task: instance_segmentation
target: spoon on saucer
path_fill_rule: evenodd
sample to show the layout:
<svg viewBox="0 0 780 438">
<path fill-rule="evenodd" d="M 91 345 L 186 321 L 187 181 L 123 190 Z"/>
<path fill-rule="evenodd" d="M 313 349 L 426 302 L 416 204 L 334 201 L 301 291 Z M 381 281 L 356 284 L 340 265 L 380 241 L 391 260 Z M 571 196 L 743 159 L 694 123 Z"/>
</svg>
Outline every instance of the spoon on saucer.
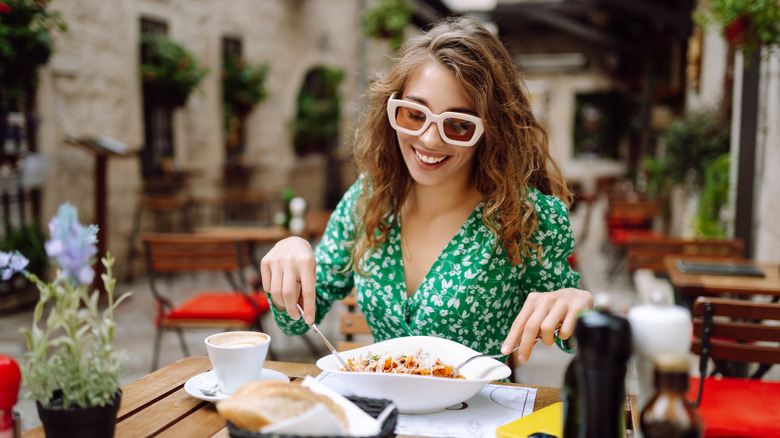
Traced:
<svg viewBox="0 0 780 438">
<path fill-rule="evenodd" d="M 217 382 L 214 386 L 209 389 L 200 388 L 200 391 L 205 395 L 211 397 L 215 396 L 217 394 L 220 384 Z"/>
</svg>

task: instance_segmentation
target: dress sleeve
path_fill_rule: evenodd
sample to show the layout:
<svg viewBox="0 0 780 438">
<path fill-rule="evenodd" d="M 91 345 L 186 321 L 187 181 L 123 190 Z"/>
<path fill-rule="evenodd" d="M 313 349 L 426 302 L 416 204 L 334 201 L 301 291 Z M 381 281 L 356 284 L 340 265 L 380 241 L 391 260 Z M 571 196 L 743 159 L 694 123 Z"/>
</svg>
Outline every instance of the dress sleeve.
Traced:
<svg viewBox="0 0 780 438">
<path fill-rule="evenodd" d="M 580 274 L 573 270 L 567 261 L 574 249 L 574 238 L 568 216 L 568 211 L 564 203 L 556 197 L 544 195 L 534 190 L 529 194 L 529 198 L 533 204 L 537 213 L 538 227 L 533 239 L 542 246 L 542 257 L 540 261 L 535 252 L 523 260 L 526 268 L 521 280 L 521 287 L 525 294 L 532 292 L 547 292 L 569 287 L 578 287 Z"/>
<path fill-rule="evenodd" d="M 315 322 L 320 323 L 335 301 L 345 298 L 351 291 L 354 285 L 353 271 L 349 263 L 355 226 L 354 214 L 356 202 L 362 189 L 362 179 L 358 179 L 347 191 L 332 213 L 322 238 L 314 251 L 316 262 L 316 311 Z M 294 335 L 301 334 L 307 331 L 308 327 L 302 319 L 295 321 L 284 311 L 278 311 L 275 307 L 271 306 L 275 320 L 282 331 L 288 335 Z"/>
<path fill-rule="evenodd" d="M 556 197 L 544 195 L 535 190 L 530 193 L 529 197 L 537 213 L 538 227 L 534 237 L 536 243 L 540 243 L 542 247 L 542 257 L 540 261 L 535 253 L 523 260 L 526 268 L 521 280 L 521 287 L 525 295 L 531 292 L 550 292 L 569 287 L 579 287 L 580 274 L 573 270 L 568 262 L 568 258 L 574 250 L 574 239 L 568 216 L 568 210 L 563 202 Z M 574 352 L 567 340 L 562 340 L 556 336 L 556 344 L 564 351 L 570 353 Z"/>
</svg>

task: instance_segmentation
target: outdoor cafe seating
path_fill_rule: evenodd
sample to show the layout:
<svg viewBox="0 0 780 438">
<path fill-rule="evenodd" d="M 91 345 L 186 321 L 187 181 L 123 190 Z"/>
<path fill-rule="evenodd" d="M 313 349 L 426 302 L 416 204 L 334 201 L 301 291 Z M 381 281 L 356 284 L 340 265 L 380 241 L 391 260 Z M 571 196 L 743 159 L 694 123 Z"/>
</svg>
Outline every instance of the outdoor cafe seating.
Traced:
<svg viewBox="0 0 780 438">
<path fill-rule="evenodd" d="M 262 317 L 270 308 L 265 292 L 249 292 L 244 275 L 244 268 L 248 266 L 248 247 L 239 240 L 190 234 L 147 234 L 142 237 L 147 265 L 150 288 L 157 306 L 155 343 L 151 369 L 156 370 L 158 366 L 159 352 L 164 331 L 176 330 L 184 356 L 189 356 L 189 350 L 182 331 L 189 328 L 204 328 L 263 331 Z M 163 276 L 186 273 L 205 273 L 223 273 L 230 288 L 225 290 L 185 291 L 187 298 L 181 302 L 174 302 L 161 285 L 164 281 Z M 274 355 L 269 350 L 269 357 Z"/>
<path fill-rule="evenodd" d="M 695 302 L 693 314 L 694 336 L 691 348 L 694 353 L 699 355 L 700 378 L 692 378 L 687 399 L 695 402 L 707 426 L 707 436 L 734 436 L 773 437 L 780 436 L 780 425 L 777 421 L 777 415 L 780 410 L 780 382 L 762 381 L 761 377 L 775 364 L 780 362 L 780 304 L 746 300 L 700 297 Z M 748 379 L 745 373 L 748 363 L 753 364 L 754 370 Z M 714 363 L 714 367 L 709 364 L 711 359 Z"/>
</svg>

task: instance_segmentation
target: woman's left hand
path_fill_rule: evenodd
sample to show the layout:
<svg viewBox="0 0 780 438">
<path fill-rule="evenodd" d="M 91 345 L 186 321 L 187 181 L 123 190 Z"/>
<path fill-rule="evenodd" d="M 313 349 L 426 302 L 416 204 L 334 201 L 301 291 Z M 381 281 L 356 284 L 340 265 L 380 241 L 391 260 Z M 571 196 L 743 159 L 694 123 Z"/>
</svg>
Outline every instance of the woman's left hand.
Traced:
<svg viewBox="0 0 780 438">
<path fill-rule="evenodd" d="M 519 341 L 518 360 L 525 363 L 529 357 L 537 337 L 541 337 L 541 341 L 546 345 L 552 345 L 555 341 L 554 330 L 559 329 L 558 335 L 559 339 L 568 339 L 574 332 L 579 313 L 593 308 L 593 298 L 590 292 L 583 290 L 571 288 L 567 288 L 551 292 L 533 292 L 529 294 L 521 310 L 515 319 L 501 348 L 502 353 L 509 352 Z"/>
</svg>

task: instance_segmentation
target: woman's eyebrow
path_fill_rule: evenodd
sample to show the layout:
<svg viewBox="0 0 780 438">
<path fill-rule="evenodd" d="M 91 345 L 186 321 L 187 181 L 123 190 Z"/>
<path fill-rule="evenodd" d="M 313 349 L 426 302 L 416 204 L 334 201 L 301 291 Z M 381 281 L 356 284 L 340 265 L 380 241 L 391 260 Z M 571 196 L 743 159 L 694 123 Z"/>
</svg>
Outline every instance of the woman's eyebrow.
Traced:
<svg viewBox="0 0 780 438">
<path fill-rule="evenodd" d="M 477 116 L 477 113 L 473 110 L 463 107 L 453 107 L 448 109 L 444 112 L 458 112 Z M 407 95 L 402 98 L 414 101 L 427 107 L 429 107 L 427 99 L 418 96 L 412 95 Z"/>
</svg>

